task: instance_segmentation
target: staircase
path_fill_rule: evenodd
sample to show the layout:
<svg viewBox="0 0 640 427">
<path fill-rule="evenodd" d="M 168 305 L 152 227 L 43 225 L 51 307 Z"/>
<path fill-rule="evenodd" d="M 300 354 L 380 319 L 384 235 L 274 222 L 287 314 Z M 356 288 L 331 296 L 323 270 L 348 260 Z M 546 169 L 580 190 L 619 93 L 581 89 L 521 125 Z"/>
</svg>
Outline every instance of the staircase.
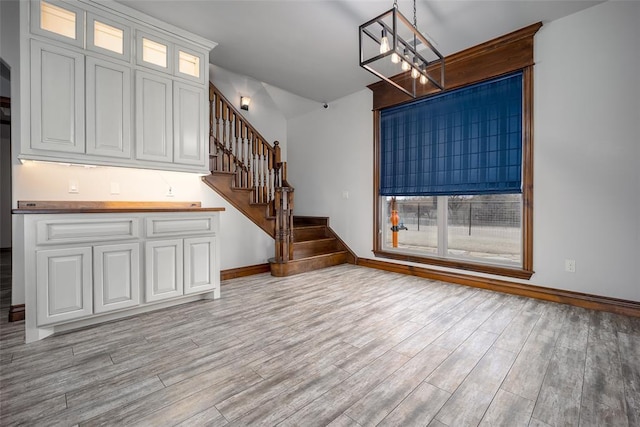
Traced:
<svg viewBox="0 0 640 427">
<path fill-rule="evenodd" d="M 210 175 L 203 177 L 203 181 L 275 240 L 275 256 L 269 260 L 272 275 L 282 277 L 345 263 L 356 263 L 356 256 L 329 226 L 329 219 L 324 217 L 294 217 L 293 212 L 294 188 L 288 183 L 286 162 L 281 162 L 280 147 L 277 141 L 272 146 L 254 129 L 224 96 L 210 82 Z"/>
</svg>

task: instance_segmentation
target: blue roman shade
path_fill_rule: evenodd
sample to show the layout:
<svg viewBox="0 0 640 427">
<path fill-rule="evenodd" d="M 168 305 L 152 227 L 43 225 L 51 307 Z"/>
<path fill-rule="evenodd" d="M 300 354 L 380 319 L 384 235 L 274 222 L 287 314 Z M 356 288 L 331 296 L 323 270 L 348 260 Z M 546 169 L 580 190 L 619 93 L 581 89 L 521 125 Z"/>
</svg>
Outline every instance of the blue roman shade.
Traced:
<svg viewBox="0 0 640 427">
<path fill-rule="evenodd" d="M 521 193 L 522 135 L 522 72 L 480 83 L 381 111 L 380 148 L 381 155 L 380 180 L 380 195 L 391 196 L 466 195 L 478 194 Z"/>
</svg>

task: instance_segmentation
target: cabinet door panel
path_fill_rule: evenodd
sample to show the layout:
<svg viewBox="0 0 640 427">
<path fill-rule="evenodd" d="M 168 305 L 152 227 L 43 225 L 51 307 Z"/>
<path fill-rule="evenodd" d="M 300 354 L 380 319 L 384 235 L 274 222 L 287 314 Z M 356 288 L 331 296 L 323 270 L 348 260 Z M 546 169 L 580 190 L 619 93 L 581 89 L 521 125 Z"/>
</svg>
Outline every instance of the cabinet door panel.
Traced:
<svg viewBox="0 0 640 427">
<path fill-rule="evenodd" d="M 171 162 L 173 154 L 172 111 L 172 83 L 171 79 L 153 75 L 137 70 L 136 75 L 136 158 L 143 160 Z"/>
<path fill-rule="evenodd" d="M 145 247 L 145 301 L 149 302 L 161 300 L 178 296 L 183 295 L 183 242 L 180 238 L 175 240 L 167 240 L 146 242 Z"/>
<path fill-rule="evenodd" d="M 206 120 L 205 103 L 205 93 L 203 88 L 188 85 L 177 82 L 174 85 L 174 104 L 173 108 L 175 121 L 174 128 L 174 162 L 177 163 L 193 165 L 205 165 L 205 124 Z"/>
<path fill-rule="evenodd" d="M 37 41 L 32 41 L 31 60 L 31 148 L 64 152 L 81 153 L 85 151 L 84 98 L 84 55 L 77 52 Z"/>
<path fill-rule="evenodd" d="M 130 243 L 131 244 L 95 246 L 94 251 L 94 305 L 96 313 L 104 312 L 138 305 L 140 293 L 139 278 L 139 243 Z"/>
<path fill-rule="evenodd" d="M 87 153 L 101 156 L 125 158 L 131 158 L 131 72 L 129 67 L 90 57 L 87 58 Z"/>
<path fill-rule="evenodd" d="M 36 278 L 37 310 L 37 319 L 39 326 L 83 317 L 92 314 L 92 286 L 91 256 L 92 252 L 91 247 L 82 247 L 67 249 L 56 249 L 37 251 L 36 257 L 37 263 Z"/>
<path fill-rule="evenodd" d="M 217 271 L 216 260 L 217 249 L 215 236 L 209 236 L 211 237 L 193 238 L 184 239 L 184 271 L 185 275 L 184 292 L 186 294 L 207 290 L 213 290 L 217 282 L 215 275 L 215 271 Z"/>
</svg>

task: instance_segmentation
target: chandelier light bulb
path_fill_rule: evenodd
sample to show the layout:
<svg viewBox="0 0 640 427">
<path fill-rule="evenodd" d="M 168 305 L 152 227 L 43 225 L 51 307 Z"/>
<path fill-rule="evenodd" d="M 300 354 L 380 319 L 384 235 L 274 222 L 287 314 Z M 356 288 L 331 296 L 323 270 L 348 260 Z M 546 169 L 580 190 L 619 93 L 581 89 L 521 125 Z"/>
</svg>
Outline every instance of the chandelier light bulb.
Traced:
<svg viewBox="0 0 640 427">
<path fill-rule="evenodd" d="M 417 79 L 419 77 L 420 73 L 418 68 L 419 66 L 416 58 L 414 55 L 413 67 L 411 72 L 411 76 L 413 79 Z"/>
<path fill-rule="evenodd" d="M 391 50 L 390 48 L 389 41 L 386 30 L 382 29 L 382 36 L 381 38 L 379 51 L 381 55 L 382 54 L 386 53 Z"/>
<path fill-rule="evenodd" d="M 402 60 L 401 69 L 404 71 L 409 71 L 411 67 L 411 65 L 408 60 L 409 60 L 409 56 L 408 55 L 406 47 L 404 50 L 404 59 Z"/>
<path fill-rule="evenodd" d="M 422 74 L 420 76 L 419 82 L 424 85 L 428 82 L 428 80 L 426 76 Z"/>
<path fill-rule="evenodd" d="M 400 63 L 401 59 L 399 55 L 398 54 L 394 52 L 391 56 L 391 62 L 395 64 L 396 64 Z"/>
</svg>

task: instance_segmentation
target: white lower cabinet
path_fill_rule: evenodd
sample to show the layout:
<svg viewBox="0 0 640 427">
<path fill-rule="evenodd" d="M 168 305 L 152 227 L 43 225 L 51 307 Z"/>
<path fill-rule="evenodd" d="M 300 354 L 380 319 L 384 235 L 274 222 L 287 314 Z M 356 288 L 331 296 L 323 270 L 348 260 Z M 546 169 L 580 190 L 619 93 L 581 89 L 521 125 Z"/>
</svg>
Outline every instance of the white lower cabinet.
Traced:
<svg viewBox="0 0 640 427">
<path fill-rule="evenodd" d="M 219 270 L 217 263 L 216 237 L 212 236 L 194 238 L 152 241 L 146 242 L 145 251 L 146 255 L 145 266 L 145 301 L 150 302 L 206 291 L 214 290 L 216 286 L 215 272 Z"/>
<path fill-rule="evenodd" d="M 41 250 L 36 252 L 37 302 L 37 325 L 44 325 L 76 319 L 92 314 L 92 278 L 91 265 L 92 251 L 91 247 L 79 247 L 75 248 Z"/>
<path fill-rule="evenodd" d="M 95 246 L 93 251 L 94 279 L 94 313 L 100 313 L 137 306 L 140 302 L 140 266 L 139 243 L 128 243 L 124 244 Z"/>
<path fill-rule="evenodd" d="M 174 239 L 170 240 L 152 241 L 146 242 L 145 249 L 146 258 L 145 265 L 145 300 L 148 302 L 161 300 L 183 295 L 183 243 L 182 239 Z"/>
<path fill-rule="evenodd" d="M 208 237 L 190 238 L 184 240 L 184 293 L 189 294 L 207 290 L 213 290 L 216 284 L 215 275 L 219 269 L 216 256 L 217 250 L 215 237 L 210 236 Z"/>
<path fill-rule="evenodd" d="M 219 227 L 219 212 L 215 210 L 207 211 L 148 213 L 130 213 L 38 214 L 18 215 L 16 228 L 24 241 L 24 255 L 15 267 L 25 279 L 26 326 L 26 342 L 38 340 L 54 333 L 202 298 L 218 298 L 220 294 L 220 276 L 217 234 Z"/>
</svg>

